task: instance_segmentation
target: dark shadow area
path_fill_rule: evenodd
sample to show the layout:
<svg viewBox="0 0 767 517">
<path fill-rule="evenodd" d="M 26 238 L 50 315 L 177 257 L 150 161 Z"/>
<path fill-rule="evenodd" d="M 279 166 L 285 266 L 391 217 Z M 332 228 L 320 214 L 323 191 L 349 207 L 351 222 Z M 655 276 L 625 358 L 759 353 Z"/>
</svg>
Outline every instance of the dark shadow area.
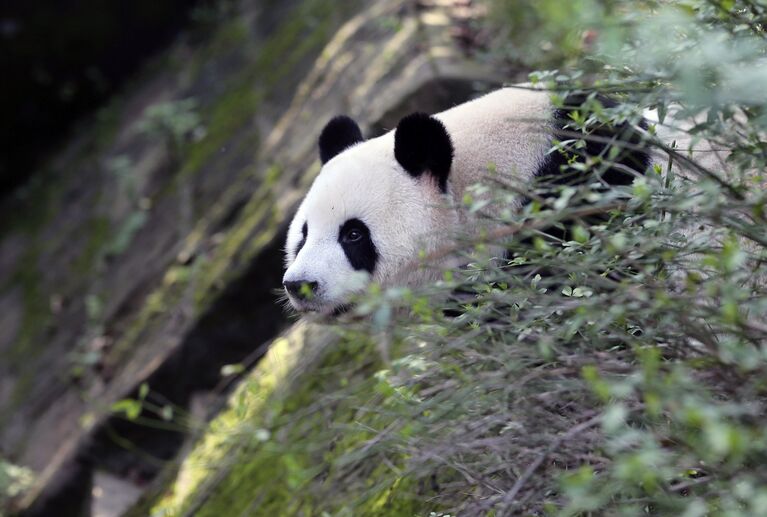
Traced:
<svg viewBox="0 0 767 517">
<path fill-rule="evenodd" d="M 203 0 L 168 0 L 100 1 L 50 0 L 38 1 L 12 0 L 3 2 L 0 11 L 0 93 L 0 139 L 3 143 L 3 151 L 0 155 L 0 200 L 25 182 L 53 149 L 66 139 L 72 124 L 98 107 L 138 70 L 147 59 L 167 45 L 179 31 L 187 25 L 191 9 L 196 5 L 202 8 L 211 3 Z"/>
</svg>

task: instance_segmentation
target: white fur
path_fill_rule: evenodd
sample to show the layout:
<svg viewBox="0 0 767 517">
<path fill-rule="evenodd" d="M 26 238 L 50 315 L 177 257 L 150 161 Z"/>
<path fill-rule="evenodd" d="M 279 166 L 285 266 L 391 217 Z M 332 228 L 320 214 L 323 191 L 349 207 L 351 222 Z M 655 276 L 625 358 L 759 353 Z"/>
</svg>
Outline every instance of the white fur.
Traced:
<svg viewBox="0 0 767 517">
<path fill-rule="evenodd" d="M 348 301 L 350 295 L 363 289 L 372 280 L 384 286 L 422 283 L 434 278 L 434 270 L 409 268 L 421 251 L 430 252 L 450 243 L 460 229 L 471 231 L 476 221 L 460 208 L 466 188 L 483 180 L 492 166 L 506 181 L 527 182 L 538 168 L 550 145 L 550 133 L 546 125 L 553 109 L 547 92 L 514 88 L 504 88 L 436 115 L 445 126 L 454 145 L 454 158 L 448 181 L 448 195 L 441 193 L 434 178 L 427 173 L 412 179 L 394 158 L 394 131 L 356 145 L 340 153 L 325 164 L 298 210 L 289 229 L 286 248 L 286 272 L 283 281 L 317 281 L 320 287 L 310 301 L 290 300 L 296 309 L 329 312 Z M 378 253 L 378 261 L 373 275 L 353 270 L 337 240 L 340 225 L 350 218 L 358 218 L 367 224 Z M 308 224 L 308 238 L 296 257 L 295 250 L 301 240 L 304 221 Z"/>
</svg>

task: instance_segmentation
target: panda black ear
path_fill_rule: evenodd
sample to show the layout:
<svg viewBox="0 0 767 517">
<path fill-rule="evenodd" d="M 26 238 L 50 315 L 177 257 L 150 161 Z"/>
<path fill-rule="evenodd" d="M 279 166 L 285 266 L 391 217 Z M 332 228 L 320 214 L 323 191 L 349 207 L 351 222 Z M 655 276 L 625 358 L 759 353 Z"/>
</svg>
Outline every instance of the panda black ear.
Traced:
<svg viewBox="0 0 767 517">
<path fill-rule="evenodd" d="M 354 120 L 347 116 L 336 116 L 328 122 L 322 131 L 319 138 L 319 147 L 321 160 L 323 165 L 335 156 L 349 147 L 364 140 L 360 128 Z"/>
<path fill-rule="evenodd" d="M 445 127 L 439 120 L 425 113 L 414 113 L 403 118 L 396 127 L 394 152 L 396 160 L 412 177 L 418 177 L 425 172 L 432 174 L 438 181 L 439 187 L 445 193 L 447 189 L 447 181 L 452 163 L 454 149 L 449 135 Z"/>
</svg>

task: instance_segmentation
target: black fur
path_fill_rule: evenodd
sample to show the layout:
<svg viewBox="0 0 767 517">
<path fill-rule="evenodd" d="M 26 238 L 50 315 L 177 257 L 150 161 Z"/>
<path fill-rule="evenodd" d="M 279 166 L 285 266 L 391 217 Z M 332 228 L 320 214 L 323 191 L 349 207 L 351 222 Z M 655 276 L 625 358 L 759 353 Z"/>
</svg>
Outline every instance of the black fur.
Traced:
<svg viewBox="0 0 767 517">
<path fill-rule="evenodd" d="M 346 149 L 364 140 L 360 128 L 354 120 L 346 116 L 336 116 L 328 122 L 322 131 L 319 138 L 319 147 L 322 164 L 326 163 L 331 159 Z"/>
<path fill-rule="evenodd" d="M 447 188 L 447 181 L 452 163 L 454 149 L 449 135 L 443 124 L 438 120 L 424 113 L 414 113 L 403 118 L 399 123 L 395 132 L 395 157 L 401 166 L 413 177 L 418 177 L 427 171 L 437 179 L 441 191 L 446 192 Z"/>
<path fill-rule="evenodd" d="M 305 244 L 307 238 L 308 230 L 308 225 L 305 221 L 302 227 L 302 238 L 297 245 L 295 252 L 296 257 Z"/>
<path fill-rule="evenodd" d="M 552 140 L 562 141 L 582 138 L 586 143 L 585 147 L 571 150 L 555 150 L 547 154 L 535 174 L 539 195 L 545 198 L 558 195 L 555 186 L 568 185 L 574 186 L 596 179 L 594 172 L 584 172 L 572 167 L 571 163 L 584 163 L 588 157 L 601 157 L 612 162 L 603 166 L 597 165 L 591 170 L 599 172 L 599 178 L 608 186 L 621 186 L 630 185 L 638 174 L 643 174 L 652 162 L 648 150 L 642 143 L 642 136 L 636 128 L 626 123 L 616 126 L 605 125 L 591 128 L 588 134 L 572 135 L 578 130 L 567 126 L 573 121 L 568 114 L 574 111 L 580 109 L 587 99 L 587 94 L 575 94 L 567 97 L 562 107 L 555 110 L 552 119 L 553 131 Z M 558 239 L 566 240 L 571 238 L 570 232 L 572 221 L 562 221 L 561 225 L 545 229 L 544 233 Z M 612 108 L 618 104 L 613 100 L 601 95 L 596 97 L 604 108 Z M 594 215 L 584 219 L 587 224 L 596 224 L 605 220 L 608 215 Z M 611 147 L 619 148 L 619 154 L 611 160 L 608 153 Z M 642 129 L 647 130 L 647 123 L 644 119 L 638 124 Z M 524 238 L 521 242 L 526 245 L 531 241 Z"/>
<path fill-rule="evenodd" d="M 621 149 L 614 162 L 634 171 L 638 174 L 643 174 L 651 162 L 650 155 L 642 146 L 642 137 L 636 129 L 625 123 L 618 126 L 602 126 L 593 128 L 589 135 L 582 136 L 586 143 L 585 149 L 578 149 L 568 157 L 567 151 L 553 151 L 546 156 L 535 175 L 541 183 L 555 185 L 574 185 L 587 181 L 591 177 L 568 166 L 569 160 L 579 163 L 585 162 L 585 157 L 603 157 L 607 160 L 609 148 L 614 147 Z M 553 114 L 553 140 L 567 140 L 575 138 L 569 134 L 575 132 L 575 128 L 565 127 L 573 121 L 569 116 L 572 112 L 580 109 L 587 99 L 587 94 L 572 94 L 565 99 L 563 107 L 556 109 Z M 614 186 L 629 185 L 633 182 L 635 175 L 618 167 L 609 167 L 601 174 L 601 178 L 606 184 Z M 598 95 L 597 100 L 606 108 L 616 107 L 617 103 L 608 97 Z M 643 119 L 639 126 L 646 131 L 647 122 Z M 621 147 L 627 143 L 628 147 Z"/>
<path fill-rule="evenodd" d="M 368 226 L 359 219 L 354 218 L 346 221 L 339 229 L 338 241 L 341 245 L 350 263 L 355 270 L 364 270 L 372 274 L 374 272 L 378 257 L 377 250 L 372 240 Z"/>
</svg>

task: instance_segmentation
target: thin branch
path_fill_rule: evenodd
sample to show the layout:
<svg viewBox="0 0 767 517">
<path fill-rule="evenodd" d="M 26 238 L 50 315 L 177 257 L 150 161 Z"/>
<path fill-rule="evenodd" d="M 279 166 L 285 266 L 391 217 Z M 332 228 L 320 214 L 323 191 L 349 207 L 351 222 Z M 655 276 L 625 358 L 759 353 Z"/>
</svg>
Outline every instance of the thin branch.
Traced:
<svg viewBox="0 0 767 517">
<path fill-rule="evenodd" d="M 601 413 L 575 426 L 557 439 L 532 462 L 517 480 L 509 491 L 507 492 L 502 501 L 503 507 L 502 514 L 507 514 L 514 505 L 514 500 L 527 482 L 550 454 L 557 449 L 564 443 L 573 438 L 582 432 L 596 425 L 601 422 L 602 417 Z"/>
</svg>

